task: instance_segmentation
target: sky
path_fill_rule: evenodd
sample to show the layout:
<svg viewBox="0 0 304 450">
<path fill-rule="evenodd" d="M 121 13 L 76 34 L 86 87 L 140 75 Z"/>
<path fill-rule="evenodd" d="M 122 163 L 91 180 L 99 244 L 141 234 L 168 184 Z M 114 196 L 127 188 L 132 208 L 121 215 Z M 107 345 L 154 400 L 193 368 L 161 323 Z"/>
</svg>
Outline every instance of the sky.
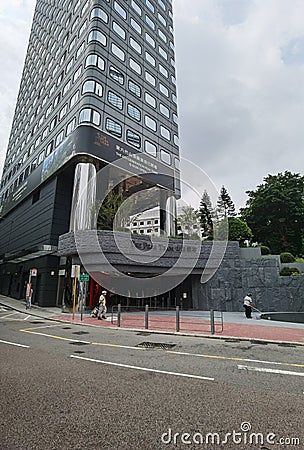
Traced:
<svg viewBox="0 0 304 450">
<path fill-rule="evenodd" d="M 181 156 L 190 160 L 204 171 L 219 190 L 224 185 L 238 209 L 244 206 L 248 197 L 246 191 L 255 189 L 268 174 L 276 174 L 286 170 L 303 174 L 304 116 L 304 0 L 173 0 L 175 27 L 175 37 Z M 30 30 L 35 0 L 0 0 L 0 173 L 3 166 Z"/>
</svg>

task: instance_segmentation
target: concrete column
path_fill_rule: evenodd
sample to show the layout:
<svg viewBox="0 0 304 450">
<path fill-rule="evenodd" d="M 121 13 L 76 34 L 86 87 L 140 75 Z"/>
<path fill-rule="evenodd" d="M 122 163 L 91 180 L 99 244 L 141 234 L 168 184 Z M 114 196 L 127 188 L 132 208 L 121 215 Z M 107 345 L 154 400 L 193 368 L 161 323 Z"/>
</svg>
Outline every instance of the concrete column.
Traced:
<svg viewBox="0 0 304 450">
<path fill-rule="evenodd" d="M 163 189 L 160 189 L 160 224 L 161 234 L 167 236 L 171 236 L 176 234 L 175 226 L 176 212 L 176 200 L 172 193 Z"/>
<path fill-rule="evenodd" d="M 70 222 L 70 231 L 85 230 L 94 228 L 96 224 L 96 213 L 97 215 L 96 206 L 96 170 L 94 165 L 90 163 L 78 163 L 75 169 L 73 194 L 71 211 Z"/>
</svg>

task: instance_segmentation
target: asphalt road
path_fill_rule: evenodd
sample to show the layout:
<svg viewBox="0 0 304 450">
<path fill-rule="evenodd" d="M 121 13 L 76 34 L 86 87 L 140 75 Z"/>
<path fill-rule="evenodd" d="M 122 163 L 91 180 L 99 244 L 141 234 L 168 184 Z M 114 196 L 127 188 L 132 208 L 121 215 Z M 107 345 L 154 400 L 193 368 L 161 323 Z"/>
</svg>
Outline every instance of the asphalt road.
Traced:
<svg viewBox="0 0 304 450">
<path fill-rule="evenodd" d="M 303 347 L 284 347 L 272 344 L 266 345 L 253 344 L 248 341 L 218 341 L 209 339 L 133 332 L 44 321 L 31 316 L 2 309 L 0 313 L 0 378 L 1 382 L 0 407 L 0 450 L 74 450 L 107 449 L 128 450 L 181 449 L 190 448 L 242 450 L 265 449 L 304 449 L 303 413 L 304 383 Z M 162 344 L 162 348 L 142 348 L 137 345 L 145 343 Z"/>
</svg>

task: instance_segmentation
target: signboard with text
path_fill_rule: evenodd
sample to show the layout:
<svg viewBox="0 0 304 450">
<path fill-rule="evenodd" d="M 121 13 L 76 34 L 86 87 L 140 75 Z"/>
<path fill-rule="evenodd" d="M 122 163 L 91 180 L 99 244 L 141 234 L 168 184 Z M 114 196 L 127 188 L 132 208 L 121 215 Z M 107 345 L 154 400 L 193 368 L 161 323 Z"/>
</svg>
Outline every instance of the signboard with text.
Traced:
<svg viewBox="0 0 304 450">
<path fill-rule="evenodd" d="M 138 174 L 145 180 L 151 183 L 178 193 L 179 191 L 179 172 L 171 166 L 160 161 L 146 153 L 134 148 L 127 144 L 109 135 L 103 131 L 87 125 L 81 125 L 59 146 L 47 157 L 41 165 L 37 167 L 19 187 L 15 192 L 10 194 L 0 207 L 0 213 L 2 217 L 28 196 L 44 182 L 57 172 L 68 162 L 74 158 L 79 162 L 87 162 L 96 158 L 106 163 L 110 163 L 115 165 L 115 161 L 120 161 L 120 167 L 128 172 Z"/>
</svg>

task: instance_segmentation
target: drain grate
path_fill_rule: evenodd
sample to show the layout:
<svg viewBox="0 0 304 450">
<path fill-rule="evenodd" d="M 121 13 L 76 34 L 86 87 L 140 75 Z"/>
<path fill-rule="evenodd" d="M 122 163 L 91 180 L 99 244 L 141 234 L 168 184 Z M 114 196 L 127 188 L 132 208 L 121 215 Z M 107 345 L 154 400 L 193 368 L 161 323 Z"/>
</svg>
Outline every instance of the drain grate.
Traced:
<svg viewBox="0 0 304 450">
<path fill-rule="evenodd" d="M 62 327 L 63 330 L 69 330 L 72 328 L 70 327 Z"/>
<path fill-rule="evenodd" d="M 82 354 L 86 353 L 83 351 L 77 350 L 73 352 L 76 354 Z"/>
<path fill-rule="evenodd" d="M 46 322 L 42 321 L 32 321 L 29 323 L 34 324 L 43 324 Z"/>
<path fill-rule="evenodd" d="M 88 342 L 78 341 L 73 341 L 75 342 L 70 342 L 70 345 L 75 345 L 80 346 L 85 345 L 89 345 L 89 344 Z"/>
<path fill-rule="evenodd" d="M 89 332 L 83 331 L 79 331 L 71 333 L 77 335 L 82 335 L 89 334 Z"/>
<path fill-rule="evenodd" d="M 150 349 L 154 349 L 154 348 L 158 349 L 167 350 L 172 348 L 175 347 L 176 344 L 161 343 L 151 342 L 143 342 L 141 343 L 136 345 L 136 347 L 138 347 Z"/>
</svg>

